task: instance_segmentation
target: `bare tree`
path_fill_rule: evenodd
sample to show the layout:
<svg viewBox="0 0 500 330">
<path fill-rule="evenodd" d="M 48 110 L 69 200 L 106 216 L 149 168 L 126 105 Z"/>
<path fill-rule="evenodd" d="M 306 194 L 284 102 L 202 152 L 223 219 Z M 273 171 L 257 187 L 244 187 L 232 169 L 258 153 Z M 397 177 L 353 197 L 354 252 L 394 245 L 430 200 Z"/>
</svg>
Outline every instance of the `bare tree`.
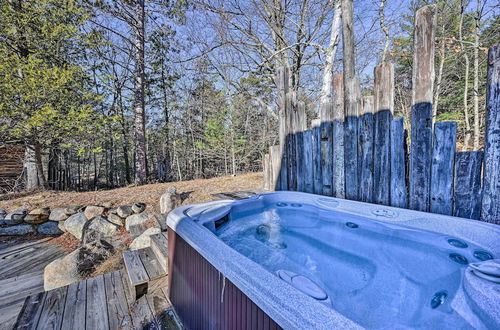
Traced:
<svg viewBox="0 0 500 330">
<path fill-rule="evenodd" d="M 330 43 L 328 48 L 326 52 L 326 57 L 323 76 L 320 103 L 325 104 L 331 102 L 332 92 L 333 66 L 340 38 L 341 8 L 341 0 L 335 0 L 334 11 L 335 9 L 334 16 L 332 22 L 330 36 Z"/>
</svg>

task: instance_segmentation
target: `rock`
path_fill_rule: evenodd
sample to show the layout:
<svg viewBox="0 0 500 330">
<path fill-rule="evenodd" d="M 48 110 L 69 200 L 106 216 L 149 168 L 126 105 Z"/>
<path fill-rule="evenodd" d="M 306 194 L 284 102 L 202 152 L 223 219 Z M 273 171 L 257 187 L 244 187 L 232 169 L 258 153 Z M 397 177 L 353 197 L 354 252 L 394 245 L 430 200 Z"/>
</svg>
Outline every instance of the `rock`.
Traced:
<svg viewBox="0 0 500 330">
<path fill-rule="evenodd" d="M 31 224 L 40 224 L 45 222 L 49 220 L 50 210 L 47 206 L 46 208 L 40 208 L 33 210 L 26 215 L 24 219 L 24 222 Z"/>
<path fill-rule="evenodd" d="M 67 232 L 66 226 L 65 225 L 65 221 L 62 221 L 58 222 L 58 228 L 63 232 Z"/>
<path fill-rule="evenodd" d="M 138 249 L 150 247 L 151 243 L 151 239 L 150 236 L 152 235 L 159 234 L 161 233 L 161 229 L 157 227 L 152 227 L 150 228 L 149 228 L 140 235 L 133 240 L 130 246 L 130 250 L 136 250 Z"/>
<path fill-rule="evenodd" d="M 28 224 L 23 224 L 21 225 L 17 225 L 6 227 L 0 228 L 0 236 L 19 236 L 28 234 L 36 232 L 33 226 Z"/>
<path fill-rule="evenodd" d="M 125 222 L 125 226 L 127 230 L 129 230 L 131 226 L 143 223 L 149 221 L 149 217 L 147 213 L 141 213 L 137 214 L 134 214 L 126 218 Z"/>
<path fill-rule="evenodd" d="M 129 217 L 133 213 L 132 209 L 130 205 L 124 205 L 117 208 L 116 211 L 119 217 L 125 218 Z"/>
<path fill-rule="evenodd" d="M 0 209 L 0 223 L 1 223 L 2 219 L 3 221 L 7 213 L 5 209 Z"/>
<path fill-rule="evenodd" d="M 82 211 L 83 210 L 83 206 L 77 205 L 75 206 L 68 206 L 65 208 L 65 212 L 67 216 L 70 216 Z"/>
<path fill-rule="evenodd" d="M 124 226 L 125 222 L 125 220 L 116 214 L 110 213 L 107 218 L 109 222 L 113 223 L 119 226 Z"/>
<path fill-rule="evenodd" d="M 77 238 L 77 239 L 81 240 L 82 236 L 83 229 L 86 222 L 89 222 L 83 212 L 79 213 L 75 214 L 70 217 L 65 221 L 64 225 L 67 231 Z"/>
<path fill-rule="evenodd" d="M 0 223 L 1 224 L 10 225 L 14 225 L 22 223 L 28 211 L 26 208 L 22 208 L 18 209 L 13 212 L 6 214 L 4 218 Z"/>
<path fill-rule="evenodd" d="M 150 220 L 157 220 L 155 221 L 159 224 L 157 225 L 164 230 L 167 230 L 167 226 L 166 222 L 167 220 L 167 216 L 166 214 L 156 213 L 154 213 L 149 215 Z"/>
<path fill-rule="evenodd" d="M 37 229 L 40 234 L 45 235 L 58 235 L 63 233 L 63 231 L 59 229 L 58 224 L 60 222 L 51 221 L 49 221 L 39 225 Z"/>
<path fill-rule="evenodd" d="M 132 211 L 136 214 L 140 213 L 144 211 L 146 207 L 146 204 L 144 203 L 134 203 L 132 206 Z"/>
<path fill-rule="evenodd" d="M 101 203 L 100 206 L 104 207 L 106 209 L 110 209 L 112 206 L 112 202 L 110 201 L 106 201 L 108 202 Z"/>
<path fill-rule="evenodd" d="M 53 261 L 44 268 L 44 290 L 50 290 L 67 285 L 82 280 L 96 270 L 96 267 L 109 258 L 114 252 L 113 247 L 108 243 L 104 241 L 96 241 L 83 246 L 63 257 Z"/>
<path fill-rule="evenodd" d="M 88 220 L 90 220 L 95 217 L 103 214 L 105 210 L 105 208 L 101 206 L 88 206 L 87 208 L 86 206 L 84 213 Z"/>
<path fill-rule="evenodd" d="M 49 216 L 49 220 L 52 221 L 62 221 L 66 220 L 69 216 L 66 213 L 66 207 L 60 207 L 52 210 Z"/>
<path fill-rule="evenodd" d="M 175 186 L 170 186 L 167 190 L 160 198 L 160 212 L 163 214 L 167 214 L 173 210 L 174 209 L 181 205 L 182 201 L 180 194 L 177 194 Z"/>
<path fill-rule="evenodd" d="M 117 232 L 119 227 L 115 224 L 110 222 L 102 216 L 96 216 L 90 221 L 85 224 L 82 235 L 82 239 L 83 245 L 95 241 L 100 240 L 103 238 L 113 236 Z"/>
</svg>

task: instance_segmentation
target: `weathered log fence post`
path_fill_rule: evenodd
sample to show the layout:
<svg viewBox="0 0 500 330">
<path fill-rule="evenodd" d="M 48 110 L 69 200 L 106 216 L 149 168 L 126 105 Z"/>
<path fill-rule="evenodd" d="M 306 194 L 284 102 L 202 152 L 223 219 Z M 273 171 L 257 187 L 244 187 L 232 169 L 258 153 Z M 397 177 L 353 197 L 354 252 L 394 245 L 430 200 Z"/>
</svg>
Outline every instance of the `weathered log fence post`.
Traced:
<svg viewBox="0 0 500 330">
<path fill-rule="evenodd" d="M 359 200 L 366 202 L 373 202 L 373 193 L 374 189 L 373 182 L 374 146 L 374 96 L 364 96 L 361 100 L 361 115 L 358 123 L 359 143 L 358 153 L 359 171 Z"/>
<path fill-rule="evenodd" d="M 374 167 L 373 202 L 388 205 L 390 202 L 390 175 L 390 157 L 391 125 L 394 109 L 394 67 L 392 63 L 383 63 L 374 68 L 374 94 L 375 110 Z"/>
<path fill-rule="evenodd" d="M 437 18 L 435 5 L 427 5 L 418 10 L 415 17 L 413 72 L 413 84 L 411 128 L 410 167 L 410 181 L 409 208 L 421 211 L 429 211 L 431 155 L 432 151 L 432 107 L 434 78 L 435 74 L 434 67 L 434 48 L 436 20 Z"/>
<path fill-rule="evenodd" d="M 481 216 L 482 220 L 494 223 L 500 224 L 500 44 L 489 49 L 488 58 L 488 67 L 486 109 L 486 128 L 485 137 L 484 160 L 483 193 Z"/>
<path fill-rule="evenodd" d="M 345 198 L 345 188 L 344 139 L 344 125 L 345 121 L 344 102 L 343 74 L 335 74 L 333 77 L 333 87 L 332 91 L 333 101 L 333 173 L 333 196 L 340 198 Z"/>
</svg>

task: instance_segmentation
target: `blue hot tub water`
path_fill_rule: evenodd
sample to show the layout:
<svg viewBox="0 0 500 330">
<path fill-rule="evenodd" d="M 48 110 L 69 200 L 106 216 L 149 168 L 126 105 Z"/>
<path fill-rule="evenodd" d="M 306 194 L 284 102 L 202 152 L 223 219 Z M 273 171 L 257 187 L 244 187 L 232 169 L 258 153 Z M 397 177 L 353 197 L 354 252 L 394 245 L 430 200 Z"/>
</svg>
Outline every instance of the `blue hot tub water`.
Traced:
<svg viewBox="0 0 500 330">
<path fill-rule="evenodd" d="M 450 303 L 459 288 L 467 264 L 492 257 L 491 253 L 470 242 L 433 232 L 397 224 L 382 222 L 360 216 L 333 210 L 325 210 L 309 204 L 282 202 L 268 204 L 261 209 L 231 212 L 227 222 L 217 228 L 216 234 L 222 241 L 237 251 L 293 285 L 291 278 L 295 277 L 297 283 L 305 283 L 306 288 L 296 287 L 306 293 L 315 291 L 319 302 L 339 312 L 363 326 L 372 328 L 415 327 L 469 328 L 470 324 L 454 311 Z"/>
</svg>

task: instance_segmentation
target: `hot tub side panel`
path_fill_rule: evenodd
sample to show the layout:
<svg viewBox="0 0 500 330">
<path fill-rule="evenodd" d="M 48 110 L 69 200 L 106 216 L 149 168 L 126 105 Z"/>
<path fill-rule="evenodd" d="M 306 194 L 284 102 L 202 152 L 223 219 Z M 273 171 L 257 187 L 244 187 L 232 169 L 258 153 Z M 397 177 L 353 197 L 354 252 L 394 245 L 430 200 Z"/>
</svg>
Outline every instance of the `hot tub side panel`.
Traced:
<svg viewBox="0 0 500 330">
<path fill-rule="evenodd" d="M 169 253 L 168 257 L 169 271 L 169 291 L 170 299 L 178 315 L 187 329 L 268 329 L 270 330 L 282 328 L 275 322 L 230 281 L 226 278 L 173 230 L 169 227 L 168 234 Z"/>
</svg>

